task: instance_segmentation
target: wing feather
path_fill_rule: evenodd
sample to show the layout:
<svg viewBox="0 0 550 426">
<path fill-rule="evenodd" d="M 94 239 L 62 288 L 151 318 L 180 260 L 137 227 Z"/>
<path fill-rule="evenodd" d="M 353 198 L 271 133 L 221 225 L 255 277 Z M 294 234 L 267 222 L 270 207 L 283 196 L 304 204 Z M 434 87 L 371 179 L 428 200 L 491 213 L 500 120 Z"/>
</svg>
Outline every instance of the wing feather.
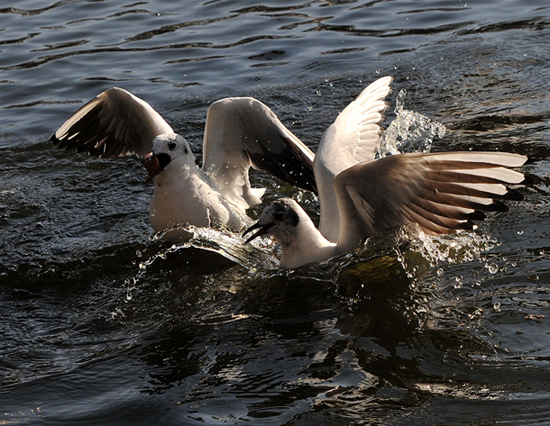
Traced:
<svg viewBox="0 0 550 426">
<path fill-rule="evenodd" d="M 521 200 L 521 195 L 506 186 L 523 182 L 523 174 L 508 168 L 521 166 L 528 159 L 522 155 L 484 152 L 459 152 L 455 153 L 413 153 L 396 155 L 353 166 L 338 175 L 335 181 L 335 189 L 340 215 L 340 235 L 338 243 L 345 251 L 351 250 L 364 238 L 400 225 L 415 223 L 425 232 L 432 235 L 454 233 L 461 229 L 472 229 L 475 220 L 482 220 L 485 216 L 482 211 L 507 211 L 507 206 L 498 200 L 505 199 Z"/>
<path fill-rule="evenodd" d="M 114 87 L 104 91 L 77 111 L 59 128 L 51 138 L 52 142 L 61 148 L 70 149 L 75 149 L 80 152 L 87 152 L 91 155 L 109 158 L 132 154 L 144 157 L 152 148 L 152 141 L 156 135 L 167 133 L 174 133 L 172 129 L 158 113 L 147 103 L 123 89 Z"/>
<path fill-rule="evenodd" d="M 254 98 L 244 97 L 242 98 L 226 98 L 212 104 L 208 109 L 203 150 L 204 154 L 203 169 L 209 173 L 218 184 L 223 195 L 234 203 L 252 205 L 259 203 L 264 190 L 251 188 L 248 173 L 250 167 L 263 170 L 284 181 L 307 190 L 317 191 L 313 169 L 314 153 L 291 132 L 283 124 L 267 106 Z"/>
<path fill-rule="evenodd" d="M 321 207 L 320 218 L 320 232 L 330 241 L 335 242 L 339 234 L 339 225 L 337 203 L 334 191 L 334 179 L 339 173 L 356 164 L 373 160 L 379 147 L 381 130 L 379 123 L 383 117 L 382 113 L 387 106 L 383 99 L 390 93 L 391 77 L 383 77 L 374 82 L 362 91 L 360 95 L 341 112 L 335 121 L 323 134 L 319 147 L 316 153 L 314 168 L 316 181 L 318 186 Z"/>
</svg>

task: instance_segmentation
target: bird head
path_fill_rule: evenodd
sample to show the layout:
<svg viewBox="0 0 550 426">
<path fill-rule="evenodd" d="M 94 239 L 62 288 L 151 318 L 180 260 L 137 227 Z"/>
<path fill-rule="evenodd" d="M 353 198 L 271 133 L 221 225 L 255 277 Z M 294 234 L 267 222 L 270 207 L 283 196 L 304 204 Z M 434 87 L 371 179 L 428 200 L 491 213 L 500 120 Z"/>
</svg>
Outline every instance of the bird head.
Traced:
<svg viewBox="0 0 550 426">
<path fill-rule="evenodd" d="M 259 236 L 266 235 L 274 236 L 283 245 L 287 235 L 296 234 L 296 229 L 300 220 L 299 213 L 300 209 L 297 203 L 293 199 L 284 198 L 276 201 L 268 205 L 263 211 L 258 222 L 250 227 L 243 233 L 243 237 L 247 234 L 256 230 L 245 242 L 248 243 Z"/>
<path fill-rule="evenodd" d="M 153 140 L 153 147 L 151 152 L 144 157 L 143 164 L 148 172 L 147 181 L 152 179 L 172 163 L 182 161 L 187 162 L 190 157 L 194 164 L 194 157 L 190 149 L 188 142 L 180 135 L 172 133 L 157 135 Z"/>
</svg>

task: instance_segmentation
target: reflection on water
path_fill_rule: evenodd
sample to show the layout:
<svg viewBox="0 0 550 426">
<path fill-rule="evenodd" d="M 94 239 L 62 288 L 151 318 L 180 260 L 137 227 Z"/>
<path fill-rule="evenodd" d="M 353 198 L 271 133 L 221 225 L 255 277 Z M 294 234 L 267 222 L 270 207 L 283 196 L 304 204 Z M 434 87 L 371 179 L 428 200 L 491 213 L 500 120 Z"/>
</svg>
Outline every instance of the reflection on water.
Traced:
<svg viewBox="0 0 550 426">
<path fill-rule="evenodd" d="M 549 404 L 548 285 L 550 281 L 548 149 L 549 10 L 546 0 L 491 2 L 299 2 L 166 2 L 22 2 L 0 8 L 0 93 L 3 123 L 0 141 L 0 316 L 0 424 L 238 424 L 339 425 L 542 424 L 547 422 Z M 103 160 L 55 150 L 45 141 L 76 107 L 111 85 L 122 86 L 149 101 L 200 154 L 205 113 L 209 103 L 226 96 L 255 96 L 271 107 L 292 131 L 314 150 L 323 131 L 368 83 L 383 75 L 394 76 L 384 150 L 503 150 L 527 155 L 534 161 L 524 167 L 534 182 L 521 190 L 527 200 L 510 204 L 510 213 L 489 215 L 476 231 L 438 238 L 426 237 L 406 228 L 392 237 L 372 239 L 353 253 L 293 271 L 276 270 L 278 247 L 267 239 L 243 246 L 240 236 L 207 229 L 193 229 L 196 238 L 183 246 L 168 246 L 150 234 L 148 211 L 152 188 L 143 185 L 145 173 L 136 159 Z M 255 173 L 252 184 L 267 187 L 265 203 L 284 195 L 295 198 L 318 220 L 317 198 Z"/>
</svg>

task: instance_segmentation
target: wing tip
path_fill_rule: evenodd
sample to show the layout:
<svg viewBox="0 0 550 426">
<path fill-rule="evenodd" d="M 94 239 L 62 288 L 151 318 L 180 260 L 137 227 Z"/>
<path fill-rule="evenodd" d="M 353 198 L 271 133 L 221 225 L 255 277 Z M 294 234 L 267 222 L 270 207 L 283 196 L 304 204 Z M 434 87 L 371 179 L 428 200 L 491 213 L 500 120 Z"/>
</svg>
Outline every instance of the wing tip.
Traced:
<svg viewBox="0 0 550 426">
<path fill-rule="evenodd" d="M 525 198 L 523 194 L 516 190 L 507 187 L 507 191 L 503 198 L 504 200 L 513 201 L 523 201 Z M 524 184 L 525 180 L 521 182 L 522 186 Z"/>
<path fill-rule="evenodd" d="M 55 133 L 50 137 L 49 142 L 51 142 L 52 143 L 54 147 L 59 147 L 61 140 L 59 139 L 58 138 Z"/>
</svg>

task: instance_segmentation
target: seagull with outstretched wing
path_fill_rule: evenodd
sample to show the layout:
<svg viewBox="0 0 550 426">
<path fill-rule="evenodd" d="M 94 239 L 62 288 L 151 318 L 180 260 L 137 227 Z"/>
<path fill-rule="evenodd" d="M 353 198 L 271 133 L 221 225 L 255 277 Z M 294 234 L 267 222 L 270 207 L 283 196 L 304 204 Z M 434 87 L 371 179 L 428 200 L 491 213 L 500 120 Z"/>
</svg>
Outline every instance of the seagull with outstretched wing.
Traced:
<svg viewBox="0 0 550 426">
<path fill-rule="evenodd" d="M 155 232 L 173 229 L 162 237 L 169 241 L 185 241 L 191 237 L 190 233 L 176 227 L 183 224 L 198 226 L 226 227 L 235 232 L 250 224 L 245 209 L 260 202 L 265 188 L 251 188 L 248 172 L 251 167 L 265 171 L 284 181 L 305 189 L 316 191 L 313 167 L 314 153 L 287 129 L 270 109 L 258 100 L 249 97 L 221 99 L 208 108 L 203 146 L 203 166 L 199 167 L 186 139 L 175 133 L 168 123 L 146 102 L 125 90 L 114 87 L 103 92 L 76 112 L 52 136 L 51 141 L 60 148 L 73 149 L 103 158 L 113 158 L 133 153 L 143 159 L 148 172 L 148 180 L 154 179 L 155 184 L 150 210 L 150 221 Z"/>
<path fill-rule="evenodd" d="M 524 174 L 510 169 L 523 165 L 528 158 L 518 154 L 498 152 L 470 152 L 406 153 L 375 159 L 380 140 L 381 129 L 379 125 L 385 105 L 384 100 L 390 90 L 391 77 L 384 77 L 371 84 L 351 104 L 347 106 L 323 135 L 314 160 L 315 176 L 319 191 L 320 223 L 318 230 L 307 214 L 293 199 L 279 199 L 265 208 L 258 222 L 244 233 L 257 230 L 247 241 L 262 235 L 273 235 L 282 247 L 281 268 L 294 268 L 310 263 L 320 262 L 353 250 L 364 239 L 402 225 L 415 224 L 429 235 L 451 234 L 463 229 L 472 229 L 476 220 L 484 220 L 484 211 L 507 211 L 507 206 L 499 200 L 522 200 L 522 195 L 507 186 L 524 182 Z"/>
</svg>

